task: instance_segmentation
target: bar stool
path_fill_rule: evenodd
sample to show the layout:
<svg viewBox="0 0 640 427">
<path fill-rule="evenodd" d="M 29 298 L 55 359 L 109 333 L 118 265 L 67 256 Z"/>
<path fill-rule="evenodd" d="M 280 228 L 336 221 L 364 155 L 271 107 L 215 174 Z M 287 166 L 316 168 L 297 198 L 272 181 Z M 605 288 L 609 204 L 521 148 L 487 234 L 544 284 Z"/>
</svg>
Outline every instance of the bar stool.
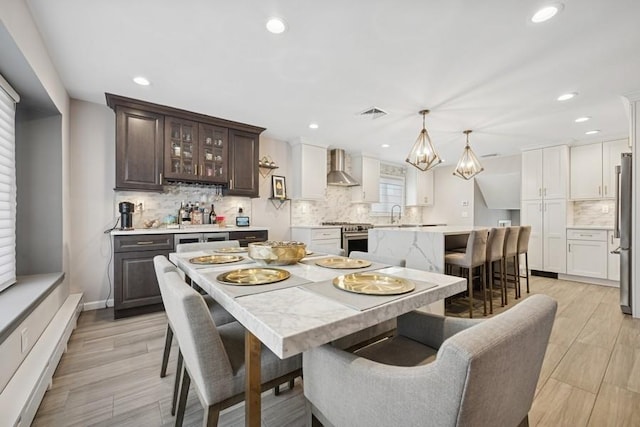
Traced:
<svg viewBox="0 0 640 427">
<path fill-rule="evenodd" d="M 513 267 L 513 280 L 515 291 L 515 299 L 519 298 L 518 292 L 519 282 L 519 272 L 517 271 L 518 265 L 517 256 L 518 258 L 518 239 L 520 230 L 519 226 L 506 227 L 506 233 L 503 256 L 504 272 L 504 292 L 505 290 L 504 299 L 505 305 L 508 304 L 507 289 L 508 282 L 510 281 L 510 275 L 508 271 L 509 261 L 512 261 Z"/>
<path fill-rule="evenodd" d="M 525 259 L 525 275 L 520 278 L 526 278 L 527 284 L 526 289 L 527 293 L 530 293 L 529 282 L 528 253 L 528 246 L 530 238 L 531 232 L 531 226 L 521 226 L 518 241 L 518 255 L 523 255 Z M 520 257 L 518 256 L 518 272 L 520 272 Z"/>
<path fill-rule="evenodd" d="M 493 291 L 494 273 L 493 266 L 495 262 L 500 262 L 500 272 L 499 279 L 501 295 L 501 302 L 504 307 L 504 295 L 505 291 L 504 286 L 503 274 L 505 270 L 503 266 L 503 258 L 505 238 L 507 229 L 503 227 L 491 228 L 487 240 L 486 263 L 486 270 L 489 283 L 489 289 L 490 313 L 493 314 Z"/>
<path fill-rule="evenodd" d="M 461 271 L 467 269 L 467 281 L 468 289 L 470 318 L 473 318 L 473 269 L 477 267 L 481 267 L 481 282 L 483 293 L 484 316 L 487 314 L 486 299 L 485 272 L 486 249 L 488 229 L 480 229 L 471 231 L 468 238 L 465 253 L 450 252 L 445 254 L 445 268 L 451 270 L 453 266 L 460 267 Z"/>
</svg>

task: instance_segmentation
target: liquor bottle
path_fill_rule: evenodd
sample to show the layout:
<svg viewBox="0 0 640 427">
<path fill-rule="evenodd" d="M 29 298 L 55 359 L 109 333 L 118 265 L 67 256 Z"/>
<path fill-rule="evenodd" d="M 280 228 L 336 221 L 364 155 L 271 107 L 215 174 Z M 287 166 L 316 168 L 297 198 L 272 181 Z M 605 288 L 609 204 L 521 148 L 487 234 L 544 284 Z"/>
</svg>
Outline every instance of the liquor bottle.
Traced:
<svg viewBox="0 0 640 427">
<path fill-rule="evenodd" d="M 182 224 L 186 225 L 190 225 L 191 223 L 190 210 L 191 212 L 190 202 L 187 202 L 183 211 L 182 222 Z"/>
<path fill-rule="evenodd" d="M 184 201 L 182 201 L 180 206 L 177 218 L 178 223 L 181 224 L 185 215 L 185 210 Z"/>
<path fill-rule="evenodd" d="M 203 224 L 210 224 L 210 212 L 209 208 L 205 206 L 202 210 L 203 214 Z"/>
<path fill-rule="evenodd" d="M 214 204 L 211 204 L 211 210 L 209 216 L 210 214 L 210 222 L 211 224 L 215 224 L 217 223 L 215 210 L 214 208 Z"/>
</svg>

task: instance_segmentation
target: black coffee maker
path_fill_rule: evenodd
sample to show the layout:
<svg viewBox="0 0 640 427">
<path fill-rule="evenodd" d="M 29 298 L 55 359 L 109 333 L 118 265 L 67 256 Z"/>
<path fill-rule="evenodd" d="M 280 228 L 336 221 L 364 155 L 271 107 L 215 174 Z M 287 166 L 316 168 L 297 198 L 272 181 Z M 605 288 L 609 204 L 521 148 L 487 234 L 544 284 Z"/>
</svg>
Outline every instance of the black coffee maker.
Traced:
<svg viewBox="0 0 640 427">
<path fill-rule="evenodd" d="M 120 230 L 133 230 L 133 226 L 132 215 L 134 211 L 134 204 L 130 202 L 119 202 L 119 211 L 121 215 L 120 222 Z"/>
</svg>

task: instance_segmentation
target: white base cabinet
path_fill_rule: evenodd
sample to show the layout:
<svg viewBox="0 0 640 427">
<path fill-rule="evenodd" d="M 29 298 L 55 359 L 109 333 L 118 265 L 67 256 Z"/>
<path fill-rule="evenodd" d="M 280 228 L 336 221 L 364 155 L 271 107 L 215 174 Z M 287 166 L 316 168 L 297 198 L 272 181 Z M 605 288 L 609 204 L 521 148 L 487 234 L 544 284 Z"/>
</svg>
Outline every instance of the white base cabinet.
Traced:
<svg viewBox="0 0 640 427">
<path fill-rule="evenodd" d="M 337 249 L 340 249 L 342 245 L 341 236 L 341 227 L 295 227 L 291 227 L 291 240 L 305 243 L 310 250 L 321 252 L 326 251 L 332 253 Z"/>
<path fill-rule="evenodd" d="M 567 242 L 567 274 L 590 277 L 605 279 L 607 278 L 607 252 L 606 231 L 602 230 L 593 231 L 585 230 L 569 230 Z"/>
<path fill-rule="evenodd" d="M 607 277 L 609 280 L 620 281 L 620 255 L 615 253 L 610 253 L 620 248 L 620 239 L 614 237 L 614 231 L 610 230 L 607 234 L 607 240 L 608 244 L 607 253 L 607 271 Z"/>
</svg>

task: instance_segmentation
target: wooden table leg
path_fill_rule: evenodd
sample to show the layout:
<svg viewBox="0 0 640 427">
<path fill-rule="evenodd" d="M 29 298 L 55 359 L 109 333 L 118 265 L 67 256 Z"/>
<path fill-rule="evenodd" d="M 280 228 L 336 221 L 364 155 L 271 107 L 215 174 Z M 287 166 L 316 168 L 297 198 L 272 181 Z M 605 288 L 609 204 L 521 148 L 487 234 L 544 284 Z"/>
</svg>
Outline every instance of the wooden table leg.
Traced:
<svg viewBox="0 0 640 427">
<path fill-rule="evenodd" d="M 245 366 L 246 370 L 245 391 L 245 426 L 250 427 L 260 427 L 261 423 L 261 342 L 250 332 L 246 329 L 245 336 Z"/>
</svg>

